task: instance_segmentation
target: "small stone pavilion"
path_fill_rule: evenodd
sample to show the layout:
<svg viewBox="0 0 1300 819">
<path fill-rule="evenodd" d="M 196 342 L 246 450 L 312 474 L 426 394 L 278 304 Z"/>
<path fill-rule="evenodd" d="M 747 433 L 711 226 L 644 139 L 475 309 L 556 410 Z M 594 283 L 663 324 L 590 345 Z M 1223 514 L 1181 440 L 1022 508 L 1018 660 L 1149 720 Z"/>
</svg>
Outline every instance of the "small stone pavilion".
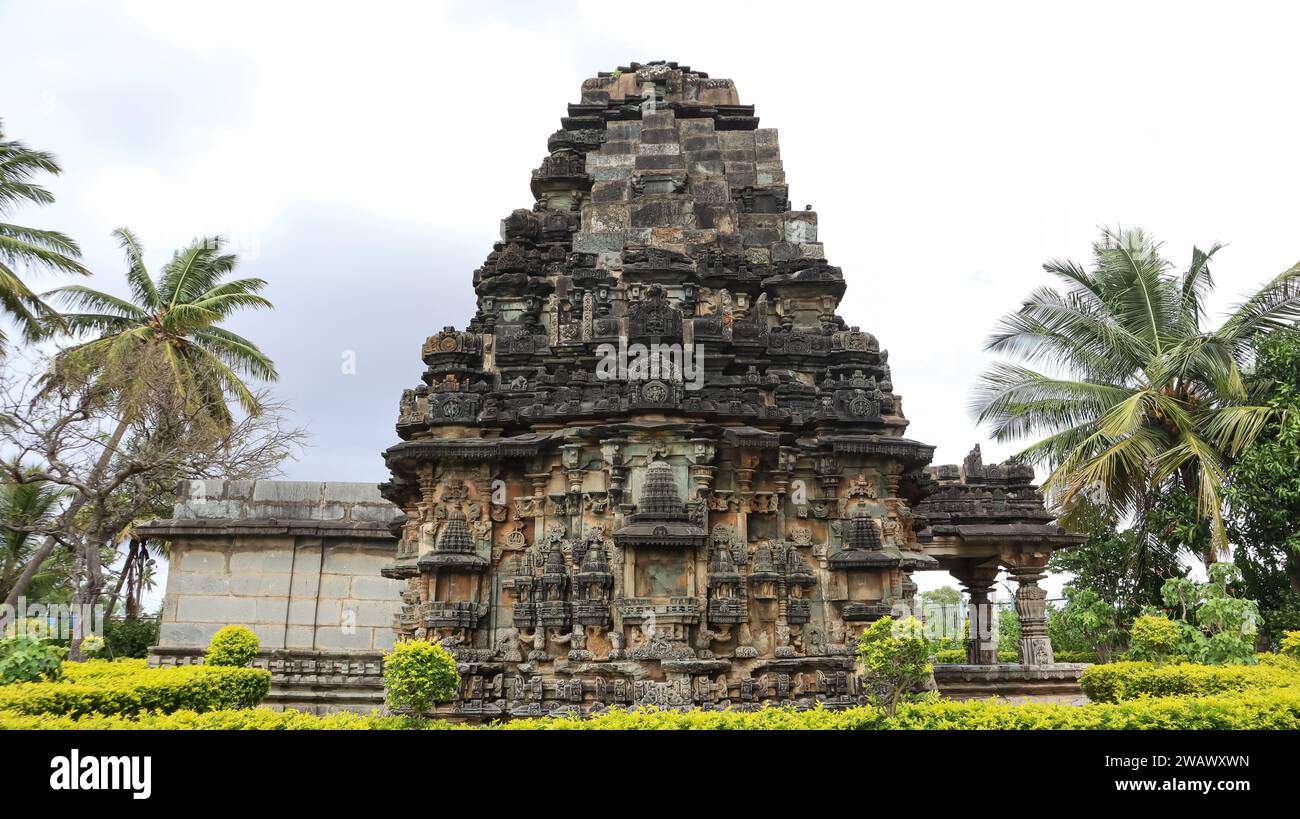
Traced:
<svg viewBox="0 0 1300 819">
<path fill-rule="evenodd" d="M 776 135 L 739 98 L 734 84 L 668 61 L 633 65 L 586 80 L 530 178 L 534 202 L 502 220 L 500 238 L 472 279 L 479 307 L 462 330 L 449 326 L 426 340 L 419 384 L 401 395 L 397 443 L 384 454 L 393 479 L 381 486 L 275 482 L 193 482 L 182 491 L 173 516 L 138 531 L 171 542 L 172 561 L 155 664 L 197 663 L 212 632 L 227 622 L 251 625 L 263 640 L 259 664 L 273 671 L 272 704 L 320 710 L 368 709 L 382 702 L 382 653 L 396 637 L 436 639 L 456 656 L 462 677 L 461 695 L 444 712 L 468 719 L 579 712 L 619 705 L 756 708 L 765 703 L 848 705 L 861 701 L 854 658 L 857 635 L 872 620 L 913 612 L 916 571 L 946 569 L 963 584 L 973 604 L 969 663 L 936 668 L 939 690 L 957 696 L 997 693 L 1038 696 L 1077 693 L 1078 666 L 1053 664 L 1040 582 L 1051 552 L 1082 540 L 1054 525 L 1026 465 L 984 465 L 976 448 L 961 466 L 929 467 L 933 448 L 910 438 L 887 354 L 876 338 L 837 314 L 847 279 L 826 257 L 813 210 L 792 208 Z M 1020 664 L 998 665 L 986 605 L 1003 570 L 1013 578 L 1023 634 Z"/>
<path fill-rule="evenodd" d="M 392 527 L 397 549 L 381 573 L 401 585 L 397 635 L 439 641 L 455 655 L 463 675 L 460 697 L 445 710 L 468 717 L 522 716 L 636 705 L 754 708 L 766 703 L 849 705 L 860 701 L 854 659 L 856 637 L 868 622 L 913 610 L 915 571 L 947 569 L 978 603 L 986 602 L 999 571 L 1011 573 L 1023 632 L 1020 666 L 997 666 L 993 647 L 972 639 L 968 664 L 940 671 L 940 686 L 1019 680 L 1025 687 L 1075 679 L 1078 668 L 1053 664 L 1040 582 L 1051 552 L 1082 539 L 1053 525 L 1026 465 L 983 465 L 977 449 L 962 466 L 929 467 L 933 448 L 910 438 L 886 349 L 836 312 L 847 282 L 819 242 L 816 212 L 792 207 L 775 129 L 764 128 L 732 83 L 669 61 L 627 66 L 585 81 L 531 177 L 532 202 L 502 219 L 500 239 L 471 278 L 479 307 L 462 330 L 449 326 L 426 340 L 419 384 L 401 395 L 397 443 L 384 453 L 392 478 L 380 491 L 402 512 Z M 988 610 L 976 605 L 974 636 Z"/>
</svg>

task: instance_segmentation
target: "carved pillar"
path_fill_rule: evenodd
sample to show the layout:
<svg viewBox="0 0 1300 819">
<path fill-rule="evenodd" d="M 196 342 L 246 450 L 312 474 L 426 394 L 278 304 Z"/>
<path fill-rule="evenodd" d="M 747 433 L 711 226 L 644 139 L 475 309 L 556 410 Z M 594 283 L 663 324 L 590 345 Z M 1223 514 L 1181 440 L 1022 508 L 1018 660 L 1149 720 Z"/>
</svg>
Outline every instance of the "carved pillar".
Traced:
<svg viewBox="0 0 1300 819">
<path fill-rule="evenodd" d="M 1042 566 L 1028 565 L 1010 568 L 1011 573 L 1018 585 L 1015 597 L 1015 603 L 1021 626 L 1020 655 L 1022 664 L 1032 666 L 1052 664 L 1054 660 L 1051 643 L 1047 635 L 1046 591 L 1036 584 L 1045 577 Z"/>
<path fill-rule="evenodd" d="M 999 571 L 998 566 L 975 566 L 964 571 L 953 573 L 969 596 L 968 612 L 969 628 L 967 643 L 967 663 L 980 665 L 997 663 L 998 632 L 994 605 L 991 600 L 992 589 Z"/>
</svg>

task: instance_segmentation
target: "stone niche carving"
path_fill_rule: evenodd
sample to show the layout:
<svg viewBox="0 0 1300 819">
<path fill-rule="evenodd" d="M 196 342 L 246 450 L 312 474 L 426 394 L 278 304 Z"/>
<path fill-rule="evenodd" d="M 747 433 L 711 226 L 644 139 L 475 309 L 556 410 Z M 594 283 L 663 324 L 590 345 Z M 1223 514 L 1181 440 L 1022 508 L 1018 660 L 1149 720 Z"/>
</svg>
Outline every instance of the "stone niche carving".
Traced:
<svg viewBox="0 0 1300 819">
<path fill-rule="evenodd" d="M 447 327 L 425 343 L 421 382 L 402 395 L 397 443 L 384 454 L 393 478 L 382 491 L 406 513 L 397 558 L 384 574 L 407 581 L 395 627 L 399 636 L 437 639 L 455 653 L 465 681 L 460 698 L 444 708 L 471 718 L 582 712 L 617 704 L 757 708 L 768 702 L 851 704 L 861 699 L 853 658 L 855 639 L 865 623 L 911 606 L 911 572 L 938 565 L 926 553 L 927 519 L 910 511 L 936 483 L 925 472 L 933 448 L 907 438 L 886 354 L 875 337 L 847 324 L 836 312 L 846 281 L 816 240 L 816 213 L 791 210 L 775 130 L 760 127 L 752 107 L 737 104 L 733 85 L 671 62 L 623 68 L 623 78 L 647 76 L 662 97 L 654 112 L 640 107 L 639 88 L 607 75 L 587 82 L 531 179 L 535 202 L 506 216 L 499 240 L 472 279 L 479 305 L 463 331 Z M 633 344 L 697 347 L 702 377 L 693 383 L 679 366 L 655 382 L 596 365 L 622 337 Z M 994 485 L 1006 476 L 971 462 L 967 470 Z M 1017 602 L 1032 615 L 1037 601 L 1029 590 Z"/>
</svg>

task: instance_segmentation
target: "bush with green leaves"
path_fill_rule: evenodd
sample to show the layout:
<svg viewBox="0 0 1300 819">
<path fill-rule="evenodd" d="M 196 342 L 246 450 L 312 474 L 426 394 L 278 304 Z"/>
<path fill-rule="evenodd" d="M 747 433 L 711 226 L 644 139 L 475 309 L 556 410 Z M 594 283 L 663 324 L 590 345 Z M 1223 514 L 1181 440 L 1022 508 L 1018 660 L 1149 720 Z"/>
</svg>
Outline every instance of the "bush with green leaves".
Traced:
<svg viewBox="0 0 1300 819">
<path fill-rule="evenodd" d="M 1208 567 L 1209 582 L 1200 584 L 1182 577 L 1167 580 L 1162 590 L 1163 601 L 1179 618 L 1182 635 L 1178 653 L 1189 660 L 1210 664 L 1253 663 L 1255 639 L 1260 618 L 1258 605 L 1255 601 L 1236 597 L 1231 589 L 1242 581 L 1240 571 L 1234 564 L 1219 562 Z"/>
<path fill-rule="evenodd" d="M 108 655 L 115 658 L 146 658 L 150 648 L 158 643 L 159 635 L 159 620 L 151 617 L 142 618 L 108 619 L 105 624 L 104 633 Z"/>
<path fill-rule="evenodd" d="M 1283 634 L 1280 647 L 1279 653 L 1285 656 L 1296 660 L 1300 660 L 1300 631 L 1288 631 Z"/>
<path fill-rule="evenodd" d="M 1183 638 L 1183 631 L 1180 624 L 1160 614 L 1146 614 L 1135 619 L 1130 630 L 1130 655 L 1134 660 L 1149 661 L 1158 664 L 1162 663 L 1177 653 Z"/>
<path fill-rule="evenodd" d="M 199 665 L 152 669 L 130 668 L 118 673 L 108 668 L 116 663 L 95 663 L 98 674 L 71 673 L 68 680 L 56 682 L 24 683 L 0 687 L 0 710 L 32 715 L 46 714 L 71 716 L 102 715 L 131 715 L 149 712 L 169 713 L 180 710 L 207 711 L 253 707 L 261 702 L 269 690 L 270 672 L 260 669 Z"/>
<path fill-rule="evenodd" d="M 1063 589 L 1067 604 L 1059 609 L 1049 611 L 1048 632 L 1057 660 L 1067 653 L 1091 655 L 1101 662 L 1108 662 L 1122 634 L 1116 609 L 1093 590 L 1077 588 L 1069 584 Z"/>
<path fill-rule="evenodd" d="M 0 685 L 46 680 L 50 681 L 59 679 L 62 673 L 62 663 L 67 654 L 67 649 L 41 637 L 20 634 L 0 640 Z"/>
<path fill-rule="evenodd" d="M 879 702 L 888 714 L 893 715 L 899 702 L 912 690 L 920 686 L 928 680 L 933 670 L 929 661 L 931 647 L 920 621 L 913 617 L 906 617 L 899 620 L 886 616 L 874 622 L 863 631 L 858 640 L 857 657 L 865 673 L 865 681 L 873 699 Z"/>
<path fill-rule="evenodd" d="M 455 661 L 449 653 L 438 644 L 422 640 L 408 640 L 397 643 L 385 656 L 383 672 L 387 701 L 392 708 L 407 712 L 419 717 L 431 710 L 436 703 L 448 701 L 457 693 L 460 681 Z"/>
<path fill-rule="evenodd" d="M 1186 663 L 1159 665 L 1148 662 L 1119 662 L 1089 667 L 1080 677 L 1080 686 L 1093 702 L 1116 702 L 1142 697 L 1200 697 L 1208 695 L 1257 689 L 1294 688 L 1300 690 L 1300 666 L 1289 660 L 1274 661 L 1270 660 L 1258 665 L 1215 666 Z"/>
<path fill-rule="evenodd" d="M 205 657 L 205 664 L 213 666 L 225 666 L 236 667 L 245 666 L 256 657 L 260 644 L 255 634 L 244 626 L 226 626 L 216 632 L 211 639 Z"/>
</svg>

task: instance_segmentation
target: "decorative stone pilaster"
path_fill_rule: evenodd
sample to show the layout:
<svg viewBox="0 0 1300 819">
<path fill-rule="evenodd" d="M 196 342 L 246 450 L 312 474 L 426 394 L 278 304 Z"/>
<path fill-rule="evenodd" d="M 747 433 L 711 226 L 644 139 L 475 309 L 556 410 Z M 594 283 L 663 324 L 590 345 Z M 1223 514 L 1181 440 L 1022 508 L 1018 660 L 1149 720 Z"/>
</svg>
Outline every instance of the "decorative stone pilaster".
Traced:
<svg viewBox="0 0 1300 819">
<path fill-rule="evenodd" d="M 1021 628 L 1020 655 L 1022 664 L 1029 666 L 1050 665 L 1054 660 L 1051 643 L 1047 635 L 1046 591 L 1036 584 L 1046 576 L 1041 567 L 1037 566 L 1011 567 L 1011 573 L 1018 585 L 1015 598 L 1016 609 L 1019 616 Z"/>
</svg>

